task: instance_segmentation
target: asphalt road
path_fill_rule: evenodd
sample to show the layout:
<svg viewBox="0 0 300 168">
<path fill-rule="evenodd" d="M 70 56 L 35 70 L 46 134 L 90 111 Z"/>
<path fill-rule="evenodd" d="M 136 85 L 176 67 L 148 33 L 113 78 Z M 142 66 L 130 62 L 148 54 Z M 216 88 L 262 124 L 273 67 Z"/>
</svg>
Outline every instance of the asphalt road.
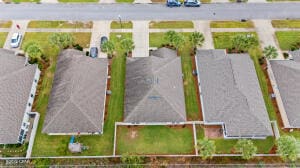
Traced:
<svg viewBox="0 0 300 168">
<path fill-rule="evenodd" d="M 198 8 L 188 8 L 184 7 L 174 8 L 168 8 L 162 4 L 0 4 L 0 19 L 16 19 L 24 20 L 22 19 L 41 20 L 117 20 L 119 15 L 121 15 L 122 20 L 197 20 L 195 19 L 209 20 L 244 19 L 242 18 L 251 19 L 279 19 L 294 18 L 292 19 L 300 18 L 300 3 L 228 3 L 224 4 L 204 4 Z"/>
</svg>

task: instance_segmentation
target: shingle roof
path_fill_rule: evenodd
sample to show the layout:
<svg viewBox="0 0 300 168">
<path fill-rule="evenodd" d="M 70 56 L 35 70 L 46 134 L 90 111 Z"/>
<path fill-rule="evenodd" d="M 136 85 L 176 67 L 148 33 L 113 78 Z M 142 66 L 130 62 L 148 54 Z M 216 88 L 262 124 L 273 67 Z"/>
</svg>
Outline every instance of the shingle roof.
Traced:
<svg viewBox="0 0 300 168">
<path fill-rule="evenodd" d="M 20 131 L 23 118 L 27 104 L 29 98 L 32 85 L 34 80 L 34 76 L 37 69 L 37 65 L 29 65 L 25 66 L 25 57 L 15 56 L 13 51 L 6 50 L 4 49 L 0 49 L 0 144 L 13 144 L 17 143 Z"/>
<path fill-rule="evenodd" d="M 176 52 L 170 49 L 165 48 L 161 48 L 152 52 L 150 57 L 140 58 L 127 58 L 125 100 L 125 122 L 179 122 L 186 121 L 186 116 L 184 95 L 183 86 L 181 63 L 180 57 L 177 57 Z"/>
<path fill-rule="evenodd" d="M 282 102 L 289 121 L 290 126 L 292 127 L 299 128 L 300 126 L 300 60 L 296 61 L 297 59 L 295 60 L 270 60 L 271 67 L 274 75 L 278 90 L 279 90 Z"/>
<path fill-rule="evenodd" d="M 107 59 L 92 58 L 84 56 L 82 52 L 74 50 L 64 50 L 59 56 L 50 97 L 47 113 L 44 124 L 43 132 L 48 133 L 75 133 L 79 132 L 83 133 L 102 132 L 102 128 L 104 108 L 106 88 L 107 72 Z"/>
<path fill-rule="evenodd" d="M 198 50 L 196 58 L 199 81 L 201 89 L 202 101 L 205 122 L 210 123 L 220 122 L 224 123 L 227 136 L 233 137 L 244 136 L 242 137 L 255 136 L 265 136 L 272 135 L 272 131 L 268 116 L 259 84 L 257 78 L 254 66 L 252 61 L 248 54 L 225 54 L 224 50 Z"/>
</svg>

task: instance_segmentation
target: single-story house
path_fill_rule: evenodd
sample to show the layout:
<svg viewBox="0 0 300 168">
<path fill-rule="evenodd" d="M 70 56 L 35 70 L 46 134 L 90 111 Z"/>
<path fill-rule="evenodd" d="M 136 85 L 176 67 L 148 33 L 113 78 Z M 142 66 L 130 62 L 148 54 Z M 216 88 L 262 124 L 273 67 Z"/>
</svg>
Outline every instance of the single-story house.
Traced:
<svg viewBox="0 0 300 168">
<path fill-rule="evenodd" d="M 126 71 L 125 98 L 125 103 L 124 122 L 139 124 L 150 123 L 154 124 L 165 123 L 178 123 L 186 121 L 186 115 L 184 94 L 183 85 L 183 78 L 181 66 L 181 59 L 177 56 L 176 51 L 166 48 L 161 48 L 151 52 L 149 57 L 139 58 L 127 58 Z"/>
<path fill-rule="evenodd" d="M 28 63 L 26 58 L 21 56 L 16 56 L 13 51 L 8 50 L 4 49 L 0 49 L 0 115 L 0 144 L 11 144 L 24 143 L 30 124 L 29 120 L 30 118 L 32 107 L 38 82 L 40 75 L 40 71 L 37 65 L 35 64 L 32 65 Z"/>
<path fill-rule="evenodd" d="M 195 58 L 196 62 L 202 110 L 204 125 L 222 125 L 224 138 L 245 138 L 262 139 L 273 135 L 273 133 L 271 125 L 265 105 L 253 62 L 248 54 L 226 54 L 224 50 L 198 50 Z"/>
<path fill-rule="evenodd" d="M 287 128 L 300 128 L 300 50 L 289 52 L 293 59 L 289 60 L 272 60 L 268 61 L 268 72 L 272 87 L 274 92 L 278 107 L 280 112 L 284 127 Z"/>
<path fill-rule="evenodd" d="M 54 76 L 53 86 L 52 88 L 42 132 L 51 135 L 75 135 L 79 133 L 82 134 L 99 134 L 103 133 L 103 127 L 105 110 L 106 92 L 108 68 L 108 63 L 107 59 L 86 57 L 83 52 L 75 50 L 69 49 L 61 52 L 58 59 Z"/>
</svg>

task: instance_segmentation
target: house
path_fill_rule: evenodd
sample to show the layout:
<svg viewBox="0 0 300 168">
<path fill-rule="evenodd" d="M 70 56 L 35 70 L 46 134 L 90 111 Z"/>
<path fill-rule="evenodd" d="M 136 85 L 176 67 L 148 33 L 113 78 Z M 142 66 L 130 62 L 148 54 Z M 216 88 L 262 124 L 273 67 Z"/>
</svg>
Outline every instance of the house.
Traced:
<svg viewBox="0 0 300 168">
<path fill-rule="evenodd" d="M 166 48 L 161 48 L 151 52 L 149 57 L 139 58 L 127 58 L 126 71 L 125 98 L 125 103 L 124 122 L 139 124 L 150 123 L 154 124 L 165 123 L 178 123 L 186 121 L 186 115 L 184 94 L 181 64 L 181 59 L 177 56 L 176 51 Z"/>
<path fill-rule="evenodd" d="M 273 135 L 271 126 L 257 77 L 253 62 L 248 54 L 226 54 L 224 50 L 198 50 L 196 57 L 195 55 L 197 69 L 200 94 L 204 124 L 207 125 L 222 125 L 224 138 L 249 138 L 258 139 Z"/>
<path fill-rule="evenodd" d="M 289 52 L 293 59 L 289 60 L 270 60 L 268 63 L 268 72 L 272 87 L 274 92 L 278 107 L 280 112 L 284 127 L 287 128 L 300 128 L 300 50 Z"/>
<path fill-rule="evenodd" d="M 105 109 L 105 105 L 108 68 L 108 63 L 107 59 L 93 58 L 85 56 L 83 52 L 69 49 L 61 52 L 58 59 L 54 76 L 53 86 L 52 88 L 42 132 L 52 135 L 75 135 L 79 133 L 82 134 L 99 134 L 103 133 L 103 128 Z"/>
<path fill-rule="evenodd" d="M 32 65 L 27 63 L 27 58 L 20 56 L 16 56 L 13 51 L 2 49 L 0 49 L 0 115 L 0 144 L 11 144 L 24 143 L 28 131 L 30 127 L 30 123 L 29 121 L 36 90 L 40 74 L 40 70 L 36 64 Z"/>
</svg>

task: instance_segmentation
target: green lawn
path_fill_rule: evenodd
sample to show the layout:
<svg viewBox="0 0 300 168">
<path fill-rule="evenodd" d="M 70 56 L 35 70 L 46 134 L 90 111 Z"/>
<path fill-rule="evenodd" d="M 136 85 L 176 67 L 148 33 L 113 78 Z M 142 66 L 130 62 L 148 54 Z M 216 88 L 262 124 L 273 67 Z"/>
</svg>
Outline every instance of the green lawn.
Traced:
<svg viewBox="0 0 300 168">
<path fill-rule="evenodd" d="M 272 22 L 271 22 L 274 28 L 300 28 L 300 20 L 272 20 Z"/>
<path fill-rule="evenodd" d="M 191 21 L 161 21 L 157 22 L 155 21 L 151 21 L 149 24 L 149 28 L 152 29 L 168 29 L 185 28 L 194 28 L 193 22 Z"/>
<path fill-rule="evenodd" d="M 93 24 L 93 22 L 91 21 L 84 22 L 76 21 L 69 21 L 71 22 L 65 21 L 30 21 L 28 25 L 28 28 L 92 28 Z"/>
<path fill-rule="evenodd" d="M 2 157 L 25 157 L 26 155 L 28 144 L 29 143 L 26 143 L 22 145 L 18 144 L 14 144 L 6 145 L 0 144 L 0 157 L 2 154 Z"/>
<path fill-rule="evenodd" d="M 59 2 L 66 3 L 88 3 L 86 2 L 95 3 L 100 1 L 98 0 L 58 0 Z"/>
<path fill-rule="evenodd" d="M 135 154 L 185 154 L 194 153 L 193 134 L 191 126 L 187 126 L 183 129 L 182 126 L 173 127 L 163 126 L 145 126 L 133 127 L 129 128 L 125 126 L 119 126 L 117 132 L 117 154 L 122 154 L 126 153 Z"/>
<path fill-rule="evenodd" d="M 202 4 L 203 2 L 204 4 L 207 3 L 211 3 L 211 0 L 200 0 Z"/>
<path fill-rule="evenodd" d="M 210 23 L 210 27 L 213 28 L 254 28 L 254 25 L 252 21 L 240 22 L 242 21 L 211 21 Z"/>
<path fill-rule="evenodd" d="M 240 34 L 246 35 L 248 34 L 252 34 L 256 36 L 258 35 L 254 32 L 213 32 L 212 34 L 214 42 L 214 47 L 217 49 L 221 49 L 232 48 L 232 44 L 231 41 L 234 36 Z"/>
<path fill-rule="evenodd" d="M 192 64 L 192 58 L 194 58 L 190 56 L 191 49 L 190 44 L 186 42 L 186 44 L 180 52 L 182 65 L 182 68 L 184 76 L 184 89 L 185 97 L 186 111 L 188 120 L 199 120 L 200 116 L 199 108 L 197 100 L 198 96 L 196 92 L 196 86 L 194 78 L 192 74 L 192 69 L 193 71 Z M 167 43 L 165 39 L 164 38 L 164 33 L 150 33 L 149 38 L 150 47 L 161 47 L 162 45 Z M 186 41 L 188 42 L 188 37 L 190 33 L 183 33 L 185 37 Z"/>
<path fill-rule="evenodd" d="M 122 29 L 120 28 L 125 29 L 132 29 L 133 25 L 131 21 L 124 21 L 120 22 L 122 23 L 122 27 L 119 21 L 112 21 L 110 27 L 112 29 Z"/>
<path fill-rule="evenodd" d="M 279 31 L 275 32 L 275 34 L 279 43 L 280 48 L 283 50 L 290 50 L 295 43 L 300 42 L 300 31 Z"/>
<path fill-rule="evenodd" d="M 10 28 L 12 24 L 12 21 L 0 21 L 0 28 Z"/>
<path fill-rule="evenodd" d="M 8 34 L 8 32 L 0 32 L 0 48 L 3 48 L 5 42 Z"/>
<path fill-rule="evenodd" d="M 133 3 L 135 1 L 133 0 L 116 0 L 117 3 Z"/>
</svg>

